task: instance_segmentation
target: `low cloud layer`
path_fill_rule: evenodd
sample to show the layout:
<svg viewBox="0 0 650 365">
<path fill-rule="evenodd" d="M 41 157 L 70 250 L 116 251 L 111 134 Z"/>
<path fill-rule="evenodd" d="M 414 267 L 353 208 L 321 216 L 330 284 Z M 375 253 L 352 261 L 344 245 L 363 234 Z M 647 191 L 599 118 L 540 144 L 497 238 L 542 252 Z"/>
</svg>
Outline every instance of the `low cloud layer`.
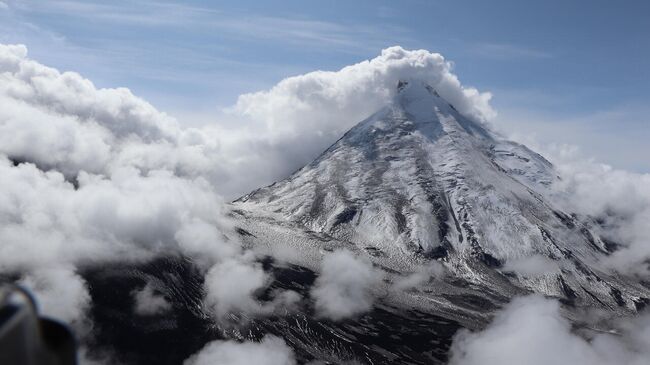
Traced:
<svg viewBox="0 0 650 365">
<path fill-rule="evenodd" d="M 183 254 L 196 259 L 206 270 L 233 261 L 251 263 L 234 235 L 228 237 L 229 223 L 222 213 L 223 199 L 218 191 L 217 177 L 219 169 L 216 140 L 202 130 L 180 127 L 174 120 L 124 89 L 96 89 L 91 82 L 72 72 L 61 73 L 29 59 L 25 46 L 0 46 L 0 242 L 0 271 L 25 274 L 24 283 L 33 288 L 45 311 L 69 322 L 82 322 L 90 302 L 87 285 L 75 272 L 78 265 L 110 261 L 139 261 L 149 259 L 159 254 Z M 136 295 L 136 304 L 154 305 L 156 311 L 166 306 L 146 289 Z M 73 302 L 63 302 L 60 293 Z"/>
<path fill-rule="evenodd" d="M 60 72 L 28 58 L 26 47 L 0 45 L 0 266 L 0 273 L 19 273 L 23 284 L 33 289 L 45 313 L 81 326 L 91 305 L 88 287 L 76 270 L 81 264 L 146 260 L 162 253 L 178 253 L 194 258 L 206 274 L 206 306 L 217 319 L 231 312 L 270 313 L 277 307 L 288 307 L 300 299 L 295 292 L 281 292 L 269 303 L 259 303 L 255 295 L 272 280 L 249 253 L 243 250 L 222 210 L 224 201 L 277 179 L 312 159 L 345 131 L 390 100 L 399 79 L 419 78 L 432 85 L 463 114 L 484 121 L 496 115 L 489 104 L 490 95 L 462 85 L 441 54 L 390 47 L 377 57 L 333 72 L 319 71 L 285 79 L 269 90 L 243 95 L 224 117 L 233 123 L 189 129 L 125 89 L 99 89 L 75 72 Z M 477 333 L 462 332 L 454 342 L 452 364 L 528 363 L 607 363 L 640 364 L 650 347 L 647 316 L 634 323 L 621 323 L 621 336 L 597 335 L 589 342 L 573 334 L 555 302 L 535 297 L 515 300 L 485 331 Z M 562 156 L 555 161 L 564 184 L 557 187 L 558 203 L 603 222 L 603 234 L 622 247 L 602 263 L 615 270 L 647 274 L 647 261 L 650 257 L 650 176 L 630 173 Z M 382 273 L 368 261 L 348 251 L 326 254 L 312 294 L 318 315 L 335 320 L 357 316 L 373 308 L 372 288 L 382 280 Z M 212 342 L 186 364 L 228 363 L 295 364 L 290 348 L 280 339 L 268 337 L 258 343 Z M 148 285 L 134 295 L 137 313 L 164 313 L 169 304 Z M 431 266 L 396 283 L 394 289 L 407 290 L 422 285 L 442 272 Z M 533 258 L 509 269 L 537 274 L 556 268 Z"/>
<path fill-rule="evenodd" d="M 230 365 L 247 365 L 251 364 L 268 365 L 292 365 L 296 364 L 293 352 L 282 339 L 272 336 L 267 336 L 259 342 L 216 341 L 208 343 L 205 347 L 185 361 L 183 365 L 211 365 L 215 364 Z"/>
<path fill-rule="evenodd" d="M 134 312 L 138 314 L 146 316 L 162 314 L 170 310 L 172 306 L 162 294 L 157 293 L 151 283 L 147 283 L 142 289 L 133 292 L 132 294 L 135 304 Z"/>
<path fill-rule="evenodd" d="M 555 188 L 557 204 L 567 210 L 589 216 L 600 223 L 600 235 L 618 245 L 617 251 L 602 261 L 604 268 L 614 269 L 620 272 L 644 275 L 650 274 L 650 197 L 650 174 L 642 174 L 625 171 L 582 158 L 576 150 L 566 146 L 549 149 L 548 154 L 556 166 L 562 181 Z"/>
<path fill-rule="evenodd" d="M 38 304 L 42 314 L 54 318 L 73 324 L 77 330 L 84 330 L 80 321 L 83 320 L 83 314 L 89 309 L 91 300 L 85 280 L 75 273 L 74 269 L 70 267 L 45 267 L 33 271 L 19 281 L 19 283 L 32 291 L 40 301 Z"/>
<path fill-rule="evenodd" d="M 570 322 L 561 315 L 560 306 L 557 301 L 535 296 L 514 299 L 503 311 L 497 314 L 493 321 L 485 330 L 473 333 L 463 329 L 457 334 L 452 345 L 450 365 L 491 365 L 514 364 L 544 365 L 549 364 L 596 365 L 620 364 L 625 365 L 639 365 L 647 363 L 650 356 L 650 316 L 646 315 L 633 321 L 625 321 L 618 324 L 620 330 L 615 334 L 593 333 L 589 341 L 573 332 Z"/>
<path fill-rule="evenodd" d="M 180 178 L 167 171 L 152 171 L 146 176 L 133 169 L 118 170 L 110 177 L 82 172 L 77 176 L 77 187 L 65 180 L 64 176 L 56 171 L 44 172 L 31 163 L 15 165 L 5 157 L 0 156 L 0 201 L 0 237 L 4 243 L 0 248 L 0 270 L 16 270 L 55 262 L 73 264 L 95 260 L 124 258 L 129 259 L 145 258 L 157 252 L 171 248 L 182 251 L 187 247 L 175 236 L 185 228 L 203 222 L 218 228 L 220 223 L 222 200 L 205 181 Z M 218 229 L 211 238 L 215 249 L 221 245 L 231 245 L 218 234 Z"/>
<path fill-rule="evenodd" d="M 348 250 L 340 250 L 326 255 L 323 259 L 320 274 L 311 293 L 314 300 L 316 309 L 319 315 L 335 320 L 340 320 L 358 315 L 371 309 L 374 301 L 371 288 L 382 280 L 383 272 L 373 267 L 371 262 L 364 258 L 356 256 Z"/>
<path fill-rule="evenodd" d="M 426 285 L 433 279 L 442 277 L 446 271 L 445 267 L 440 263 L 435 261 L 431 261 L 414 272 L 394 282 L 391 289 L 398 291 L 403 291 L 421 287 Z"/>
<path fill-rule="evenodd" d="M 265 287 L 269 278 L 260 265 L 257 265 L 234 260 L 229 260 L 219 265 L 216 265 L 206 274 L 204 286 L 207 292 L 206 303 L 219 317 L 234 311 L 253 312 L 261 311 L 261 307 L 255 298 L 255 292 Z"/>
</svg>

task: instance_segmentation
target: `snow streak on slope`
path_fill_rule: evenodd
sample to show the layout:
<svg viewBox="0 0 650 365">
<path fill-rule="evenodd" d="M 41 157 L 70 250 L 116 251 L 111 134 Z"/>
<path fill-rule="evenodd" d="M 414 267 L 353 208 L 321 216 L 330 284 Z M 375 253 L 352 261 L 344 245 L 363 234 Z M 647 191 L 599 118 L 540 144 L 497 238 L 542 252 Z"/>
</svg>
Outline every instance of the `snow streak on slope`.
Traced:
<svg viewBox="0 0 650 365">
<path fill-rule="evenodd" d="M 612 245 L 598 236 L 592 228 L 595 223 L 560 211 L 551 203 L 549 186 L 559 179 L 550 163 L 524 146 L 500 139 L 483 125 L 463 116 L 431 87 L 418 80 L 408 80 L 398 83 L 398 92 L 393 102 L 353 128 L 314 161 L 284 180 L 246 195 L 236 202 L 237 207 L 254 212 L 264 211 L 301 224 L 306 228 L 351 244 L 372 254 L 381 264 L 399 271 L 408 270 L 422 257 L 443 260 L 452 272 L 471 282 L 510 292 L 519 288 L 563 298 L 569 303 L 633 310 L 647 302 L 647 289 L 598 270 L 598 261 L 610 253 Z M 541 269 L 534 272 L 511 272 L 518 262 L 532 259 L 542 262 Z"/>
</svg>

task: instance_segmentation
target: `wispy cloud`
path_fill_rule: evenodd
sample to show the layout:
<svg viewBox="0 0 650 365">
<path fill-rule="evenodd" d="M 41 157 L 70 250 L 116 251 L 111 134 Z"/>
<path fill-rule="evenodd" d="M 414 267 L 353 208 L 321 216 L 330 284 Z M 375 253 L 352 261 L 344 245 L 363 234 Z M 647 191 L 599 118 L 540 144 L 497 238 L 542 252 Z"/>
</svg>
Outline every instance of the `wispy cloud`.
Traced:
<svg viewBox="0 0 650 365">
<path fill-rule="evenodd" d="M 340 50 L 360 52 L 375 51 L 386 46 L 386 39 L 406 38 L 407 29 L 389 25 L 375 26 L 316 20 L 300 16 L 292 17 L 266 16 L 242 12 L 226 11 L 211 8 L 187 5 L 182 3 L 150 1 L 140 2 L 116 2 L 106 3 L 73 1 L 39 2 L 25 0 L 16 4 L 15 9 L 27 14 L 53 15 L 72 18 L 82 21 L 88 21 L 127 25 L 135 27 L 172 27 L 185 32 L 194 32 L 217 31 L 221 36 L 238 39 L 281 41 L 285 45 L 310 46 L 317 49 L 336 47 Z"/>
<path fill-rule="evenodd" d="M 553 56 L 550 52 L 526 47 L 518 45 L 505 43 L 479 43 L 469 47 L 471 53 L 484 58 L 501 60 L 544 59 L 552 58 Z"/>
<path fill-rule="evenodd" d="M 110 2 L 67 0 L 59 1 L 11 0 L 8 11 L 0 11 L 0 40 L 4 43 L 23 43 L 29 45 L 31 54 L 63 70 L 74 69 L 92 78 L 101 87 L 111 87 L 126 84 L 155 103 L 177 111 L 201 108 L 214 104 L 229 105 L 238 94 L 268 87 L 284 77 L 307 72 L 302 58 L 334 55 L 354 59 L 374 54 L 389 45 L 418 43 L 408 38 L 409 30 L 383 22 L 379 24 L 318 19 L 297 13 L 264 14 L 204 4 L 154 1 L 128 1 L 118 0 Z"/>
<path fill-rule="evenodd" d="M 647 142 L 650 138 L 650 110 L 647 106 L 629 103 L 591 112 L 556 112 L 533 107 L 519 108 L 511 106 L 499 107 L 499 118 L 495 122 L 496 126 L 511 138 L 526 144 L 547 155 L 553 155 L 548 149 L 558 145 L 569 145 L 577 147 L 581 156 L 609 164 L 615 167 L 638 172 L 650 172 L 650 163 L 647 158 Z"/>
<path fill-rule="evenodd" d="M 139 1 L 127 2 L 123 1 L 107 2 L 79 1 L 64 1 L 44 2 L 29 0 L 23 0 L 16 3 L 14 7 L 18 10 L 28 13 L 57 15 L 82 19 L 144 26 L 173 25 L 182 25 L 201 17 L 218 14 L 218 10 L 191 6 L 180 3 L 145 1 Z"/>
</svg>

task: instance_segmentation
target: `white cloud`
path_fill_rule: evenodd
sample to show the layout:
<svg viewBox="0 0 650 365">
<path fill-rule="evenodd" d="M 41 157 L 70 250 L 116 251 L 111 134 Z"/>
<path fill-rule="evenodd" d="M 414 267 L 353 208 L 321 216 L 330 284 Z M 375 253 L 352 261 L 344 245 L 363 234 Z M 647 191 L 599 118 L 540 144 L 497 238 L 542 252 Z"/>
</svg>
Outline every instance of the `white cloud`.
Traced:
<svg viewBox="0 0 650 365">
<path fill-rule="evenodd" d="M 415 289 L 427 284 L 431 280 L 435 278 L 441 278 L 446 272 L 445 268 L 440 262 L 432 261 L 420 267 L 414 272 L 406 276 L 401 278 L 393 283 L 392 289 L 400 291 L 406 290 Z"/>
<path fill-rule="evenodd" d="M 199 258 L 209 267 L 223 257 L 234 257 L 240 252 L 237 244 L 224 239 L 222 232 L 228 226 L 220 212 L 220 191 L 235 196 L 270 181 L 301 165 L 338 137 L 349 126 L 371 113 L 390 98 L 400 78 L 423 77 L 456 104 L 459 109 L 476 116 L 490 114 L 489 95 L 462 87 L 442 56 L 424 51 L 409 51 L 396 47 L 384 50 L 381 56 L 334 72 L 315 72 L 285 80 L 269 91 L 241 96 L 231 113 L 236 118 L 251 118 L 247 127 L 233 130 L 213 126 L 200 129 L 180 127 L 174 120 L 124 89 L 97 89 L 91 82 L 72 72 L 63 73 L 28 59 L 26 47 L 0 45 L 0 153 L 10 159 L 0 157 L 2 191 L 0 197 L 5 202 L 0 235 L 13 242 L 0 248 L 7 260 L 0 259 L 0 267 L 18 268 L 48 261 L 75 263 L 92 257 L 98 259 L 117 258 L 129 252 L 128 258 L 142 258 L 160 250 L 172 248 Z M 36 164 L 13 165 L 18 160 Z"/>
<path fill-rule="evenodd" d="M 482 120 L 494 114 L 489 104 L 490 95 L 462 86 L 451 70 L 451 65 L 441 55 L 422 50 L 408 51 L 398 47 L 386 48 L 379 57 L 332 72 L 319 71 L 285 79 L 270 90 L 241 96 L 225 118 L 233 119 L 237 128 L 213 125 L 202 128 L 181 128 L 175 120 L 124 89 L 98 89 L 88 80 L 73 72 L 63 73 L 28 59 L 26 47 L 0 45 L 0 152 L 13 158 L 32 161 L 43 168 L 54 168 L 68 176 L 74 176 L 81 171 L 109 175 L 114 169 L 130 166 L 144 172 L 163 169 L 181 176 L 206 178 L 219 192 L 233 198 L 280 177 L 308 162 L 349 128 L 381 107 L 394 94 L 397 81 L 404 78 L 421 78 L 430 83 L 462 112 Z"/>
<path fill-rule="evenodd" d="M 25 46 L 0 46 L 0 216 L 0 271 L 29 272 L 26 282 L 35 288 L 36 296 L 64 320 L 76 321 L 82 304 L 57 305 L 55 293 L 58 288 L 76 290 L 79 300 L 89 300 L 83 285 L 61 287 L 63 279 L 68 277 L 71 285 L 81 280 L 74 272 L 74 266 L 90 262 L 146 260 L 160 253 L 181 253 L 194 258 L 205 268 L 232 259 L 257 271 L 252 259 L 246 258 L 235 236 L 227 237 L 232 227 L 222 213 L 223 200 L 216 191 L 220 156 L 216 142 L 201 130 L 179 127 L 175 121 L 124 89 L 96 89 L 91 82 L 74 73 L 61 73 L 29 59 Z M 164 309 L 165 304 L 146 287 L 144 291 L 135 294 L 136 306 L 143 312 Z M 57 271 L 50 279 L 40 274 L 44 265 L 70 268 L 67 277 Z"/>
<path fill-rule="evenodd" d="M 211 365 L 215 364 L 228 365 L 247 365 L 251 364 L 268 365 L 292 365 L 296 363 L 292 350 L 286 344 L 282 339 L 272 336 L 267 336 L 258 342 L 215 341 L 207 344 L 203 349 L 186 360 L 183 365 Z"/>
<path fill-rule="evenodd" d="M 616 364 L 635 365 L 645 364 L 650 356 L 649 346 L 650 317 L 646 316 L 630 321 L 624 320 L 618 324 L 620 330 L 617 335 L 603 334 L 593 334 L 589 341 L 573 332 L 569 321 L 561 316 L 559 302 L 535 296 L 514 299 L 502 312 L 498 313 L 492 322 L 485 330 L 473 333 L 462 329 L 455 337 L 451 350 L 450 365 L 459 365 L 526 364 L 533 365 L 552 364 L 597 365 Z"/>
<path fill-rule="evenodd" d="M 0 248 L 0 269 L 13 270 L 32 267 L 52 262 L 76 264 L 86 260 L 143 259 L 163 250 L 181 252 L 187 247 L 176 240 L 176 234 L 183 231 L 186 225 L 194 225 L 197 220 L 209 223 L 218 229 L 222 227 L 221 200 L 205 181 L 179 178 L 166 171 L 152 171 L 146 177 L 131 169 L 118 170 L 111 178 L 83 173 L 78 175 L 78 188 L 65 181 L 63 175 L 55 171 L 43 172 L 31 164 L 14 165 L 4 157 L 0 157 L 0 216 L 0 239 L 5 243 Z M 213 241 L 215 245 L 226 245 L 221 239 Z M 187 254 L 196 254 L 190 249 Z"/>
<path fill-rule="evenodd" d="M 27 50 L 25 46 L 4 46 L 0 47 L 0 70 L 2 82 L 0 92 L 6 97 L 12 98 L 14 102 L 23 102 L 39 109 L 54 112 L 60 115 L 73 116 L 83 123 L 93 121 L 105 128 L 119 138 L 135 135 L 146 141 L 165 139 L 174 140 L 177 136 L 178 130 L 173 119 L 158 111 L 148 103 L 136 97 L 127 88 L 109 89 L 96 89 L 90 81 L 73 72 L 61 73 L 54 69 L 42 65 L 27 58 Z"/>
<path fill-rule="evenodd" d="M 315 307 L 319 315 L 335 320 L 339 320 L 358 315 L 371 309 L 374 301 L 371 288 L 383 279 L 383 272 L 373 267 L 371 262 L 364 258 L 356 256 L 348 250 L 339 250 L 324 256 L 320 273 L 310 294 L 315 299 Z"/>
<path fill-rule="evenodd" d="M 472 52 L 479 56 L 490 59 L 503 60 L 518 60 L 525 59 L 532 60 L 553 58 L 553 57 L 550 53 L 543 51 L 512 44 L 496 43 L 480 43 L 469 47 Z"/>
<path fill-rule="evenodd" d="M 204 285 L 206 292 L 205 302 L 215 313 L 219 317 L 231 312 L 245 312 L 252 313 L 261 311 L 261 306 L 254 296 L 257 291 L 265 287 L 268 282 L 269 277 L 260 266 L 235 260 L 229 260 L 212 267 L 206 275 Z"/>
<path fill-rule="evenodd" d="M 171 305 L 164 296 L 155 292 L 152 283 L 147 283 L 142 289 L 134 291 L 132 294 L 135 302 L 135 307 L 134 309 L 135 313 L 142 315 L 155 315 L 167 312 L 171 309 Z"/>
<path fill-rule="evenodd" d="M 451 64 L 440 55 L 423 50 L 409 51 L 397 46 L 384 49 L 379 57 L 348 66 L 338 71 L 317 71 L 285 79 L 269 90 L 240 96 L 232 112 L 252 119 L 252 127 L 262 132 L 255 143 L 283 149 L 281 159 L 296 155 L 303 156 L 302 164 L 337 139 L 348 129 L 387 103 L 395 93 L 397 82 L 402 79 L 420 79 L 428 83 L 459 110 L 467 115 L 483 120 L 494 116 L 495 112 L 489 105 L 490 93 L 479 93 L 476 89 L 463 87 L 451 70 Z"/>
<path fill-rule="evenodd" d="M 650 268 L 646 261 L 650 259 L 650 194 L 650 174 L 639 174 L 615 169 L 609 166 L 582 159 L 575 159 L 570 151 L 563 149 L 552 158 L 563 179 L 557 188 L 559 192 L 558 204 L 562 204 L 567 211 L 576 210 L 580 213 L 588 215 L 602 221 L 601 234 L 620 245 L 619 249 L 610 256 L 603 260 L 605 265 L 622 272 L 648 274 Z"/>
<path fill-rule="evenodd" d="M 51 317 L 71 323 L 78 327 L 85 321 L 86 313 L 90 306 L 90 295 L 86 283 L 71 267 L 60 266 L 58 267 L 46 267 L 34 270 L 20 280 L 20 284 L 31 290 L 39 300 L 38 303 L 40 314 Z"/>
<path fill-rule="evenodd" d="M 259 293 L 267 287 L 271 280 L 271 276 L 263 270 L 260 264 L 253 261 L 253 255 L 250 251 L 245 254 L 218 262 L 211 267 L 205 276 L 204 288 L 205 292 L 204 303 L 217 320 L 224 320 L 227 314 L 249 314 L 261 316 L 271 314 L 279 310 L 290 312 L 301 299 L 298 293 L 288 290 L 276 290 L 270 294 L 270 300 L 263 302 L 257 299 Z"/>
<path fill-rule="evenodd" d="M 373 59 L 345 67 L 338 71 L 317 71 L 285 79 L 269 90 L 240 96 L 234 110 L 263 122 L 272 133 L 282 132 L 314 130 L 323 132 L 344 131 L 351 127 L 350 123 L 355 123 L 382 107 L 396 92 L 398 80 L 419 79 L 433 87 L 447 100 L 463 113 L 483 120 L 494 116 L 496 112 L 489 106 L 490 94 L 479 92 L 475 89 L 462 86 L 456 75 L 451 72 L 452 66 L 442 55 L 424 50 L 406 50 L 398 46 L 383 49 L 381 55 Z"/>
<path fill-rule="evenodd" d="M 88 80 L 73 72 L 62 73 L 29 59 L 25 46 L 0 45 L 0 152 L 14 159 L 30 161 L 45 169 L 55 169 L 73 178 L 81 171 L 109 176 L 116 168 L 133 167 L 144 173 L 153 170 L 168 170 L 182 177 L 202 177 L 219 187 L 218 181 L 224 180 L 224 167 L 230 160 L 219 153 L 218 137 L 212 129 L 181 128 L 175 120 L 134 95 L 127 89 L 98 89 Z"/>
<path fill-rule="evenodd" d="M 34 289 L 46 312 L 72 322 L 82 320 L 90 299 L 86 285 L 75 272 L 75 266 L 89 261 L 144 260 L 162 252 L 180 252 L 196 259 L 206 270 L 206 304 L 219 317 L 232 312 L 268 313 L 278 307 L 300 300 L 296 293 L 281 291 L 271 303 L 259 303 L 254 295 L 268 285 L 269 277 L 229 233 L 231 226 L 223 214 L 221 193 L 238 194 L 284 175 L 312 158 L 354 124 L 390 100 L 399 79 L 420 78 L 431 84 L 463 113 L 482 120 L 495 115 L 489 104 L 490 95 L 461 85 L 442 56 L 425 51 L 407 51 L 397 46 L 384 50 L 380 56 L 333 72 L 320 71 L 285 79 L 270 90 L 241 96 L 229 113 L 242 127 L 182 128 L 176 121 L 124 89 L 99 89 L 76 73 L 61 73 L 29 59 L 25 46 L 0 46 L 0 243 L 0 272 L 25 271 L 24 283 Z M 642 262 L 650 257 L 648 222 L 650 218 L 650 177 L 564 157 L 555 159 L 565 185 L 558 187 L 567 206 L 604 220 L 608 234 L 625 246 L 606 262 L 619 270 L 643 270 Z M 545 344 L 563 338 L 566 356 L 577 359 L 601 350 L 571 334 L 551 303 L 515 301 L 484 333 L 461 335 L 455 344 L 455 362 L 472 364 L 475 358 L 459 351 L 484 352 L 497 359 L 510 353 L 494 353 L 486 343 L 508 348 L 523 345 L 510 335 L 513 325 L 541 317 L 550 321 L 529 323 Z M 319 315 L 336 320 L 357 315 L 373 308 L 372 287 L 382 280 L 382 272 L 363 259 L 344 251 L 325 255 L 321 273 L 311 293 Z M 233 362 L 261 359 L 292 363 L 292 354 L 275 339 L 254 343 L 215 342 L 188 362 L 200 364 L 220 356 L 232 356 Z M 406 289 L 422 285 L 439 272 L 419 271 L 397 283 L 395 288 Z M 634 351 L 623 352 L 621 345 L 607 337 L 597 337 L 601 341 L 634 364 Z M 545 272 L 548 263 L 528 262 L 523 270 Z M 143 302 L 158 302 L 152 292 L 143 291 Z M 534 334 L 524 333 L 521 337 L 531 339 Z M 277 357 L 263 355 L 270 349 Z M 538 345 L 530 351 L 543 351 Z M 514 351 L 511 356 L 525 356 Z"/>
<path fill-rule="evenodd" d="M 276 43 L 283 47 L 294 46 L 311 47 L 322 52 L 324 48 L 357 53 L 376 49 L 385 43 L 387 38 L 394 39 L 403 37 L 408 31 L 404 28 L 382 23 L 381 27 L 366 24 L 338 22 L 310 19 L 303 16 L 296 17 L 288 16 L 271 16 L 244 11 L 226 11 L 209 7 L 169 2 L 127 3 L 114 4 L 103 2 L 81 1 L 50 2 L 46 3 L 35 1 L 23 0 L 18 8 L 22 14 L 38 13 L 65 18 L 75 21 L 79 19 L 91 20 L 114 26 L 127 26 L 161 28 L 179 27 L 188 32 L 218 32 L 220 36 L 237 40 L 259 40 Z"/>
<path fill-rule="evenodd" d="M 211 265 L 220 259 L 227 258 L 236 257 L 241 249 L 236 242 L 229 241 L 224 239 L 223 234 L 218 227 L 208 221 L 200 219 L 193 219 L 182 226 L 175 234 L 175 239 L 178 243 L 182 251 L 192 257 L 197 261 L 205 266 Z"/>
<path fill-rule="evenodd" d="M 597 219 L 604 224 L 600 227 L 594 224 L 593 229 L 600 230 L 600 235 L 620 245 L 619 250 L 602 261 L 603 269 L 615 269 L 621 272 L 648 275 L 650 268 L 646 262 L 650 257 L 650 232 L 646 222 L 650 221 L 650 174 L 629 171 L 598 162 L 604 160 L 629 168 L 643 171 L 648 164 L 645 156 L 648 133 L 644 127 L 648 113 L 645 107 L 633 106 L 628 108 L 594 113 L 578 117 L 565 117 L 557 115 L 518 111 L 506 111 L 504 119 L 494 124 L 509 138 L 523 143 L 544 156 L 553 163 L 561 179 L 552 189 L 551 201 L 566 211 Z M 527 103 L 540 99 L 536 94 L 523 96 L 520 102 Z M 559 102 L 552 97 L 544 102 L 552 109 Z M 562 134 L 556 133 L 561 126 Z"/>
</svg>

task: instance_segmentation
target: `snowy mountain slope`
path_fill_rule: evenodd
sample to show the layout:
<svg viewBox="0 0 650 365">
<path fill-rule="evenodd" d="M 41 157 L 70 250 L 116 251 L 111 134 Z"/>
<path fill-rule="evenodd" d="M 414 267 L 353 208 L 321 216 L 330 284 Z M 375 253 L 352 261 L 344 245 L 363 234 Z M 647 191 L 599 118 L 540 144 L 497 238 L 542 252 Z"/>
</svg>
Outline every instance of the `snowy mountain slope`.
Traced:
<svg viewBox="0 0 650 365">
<path fill-rule="evenodd" d="M 398 83 L 398 92 L 393 102 L 353 128 L 315 160 L 286 179 L 255 191 L 235 201 L 232 207 L 247 219 L 240 223 L 254 230 L 265 219 L 267 226 L 256 234 L 251 244 L 265 240 L 275 231 L 274 242 L 288 242 L 303 234 L 289 233 L 302 230 L 320 239 L 304 239 L 295 245 L 313 249 L 325 246 L 324 242 L 365 251 L 376 263 L 396 272 L 408 272 L 430 259 L 442 260 L 455 277 L 508 296 L 518 292 L 530 290 L 562 298 L 575 305 L 590 305 L 630 312 L 646 304 L 650 295 L 648 288 L 612 274 L 597 269 L 597 261 L 609 253 L 613 246 L 597 235 L 592 227 L 595 223 L 558 210 L 550 200 L 551 186 L 559 179 L 550 163 L 538 154 L 521 145 L 501 139 L 481 124 L 463 116 L 431 87 L 415 79 Z M 282 234 L 274 227 L 291 223 L 295 227 Z"/>
</svg>

